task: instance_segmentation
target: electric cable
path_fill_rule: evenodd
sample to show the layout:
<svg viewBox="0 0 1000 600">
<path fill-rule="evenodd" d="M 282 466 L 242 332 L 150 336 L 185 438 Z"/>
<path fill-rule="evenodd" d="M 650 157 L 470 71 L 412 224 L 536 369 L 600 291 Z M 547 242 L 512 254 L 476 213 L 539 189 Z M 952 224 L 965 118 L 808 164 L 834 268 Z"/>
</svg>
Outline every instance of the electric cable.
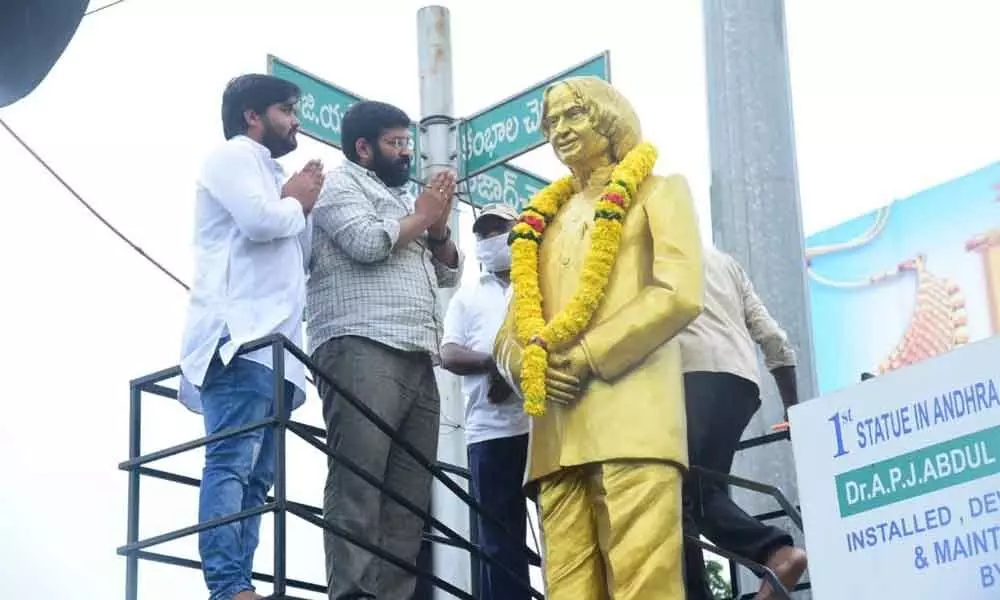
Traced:
<svg viewBox="0 0 1000 600">
<path fill-rule="evenodd" d="M 110 222 L 78 193 L 75 189 L 52 168 L 46 160 L 42 157 L 0 117 L 0 125 L 37 161 L 81 204 L 100 222 L 115 235 L 164 274 L 186 290 L 190 292 L 190 287 L 182 280 L 158 261 L 152 257 Z"/>
<path fill-rule="evenodd" d="M 89 9 L 84 13 L 84 17 L 89 16 L 122 3 L 126 0 L 117 0 L 93 9 Z"/>
</svg>

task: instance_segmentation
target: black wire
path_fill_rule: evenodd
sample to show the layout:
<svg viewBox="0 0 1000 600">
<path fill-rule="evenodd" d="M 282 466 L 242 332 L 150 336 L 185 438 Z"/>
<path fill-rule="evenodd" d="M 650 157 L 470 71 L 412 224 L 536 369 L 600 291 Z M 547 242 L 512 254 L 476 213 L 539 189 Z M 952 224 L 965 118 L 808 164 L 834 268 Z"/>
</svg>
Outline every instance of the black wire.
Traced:
<svg viewBox="0 0 1000 600">
<path fill-rule="evenodd" d="M 29 153 L 58 181 L 98 220 L 115 235 L 171 279 L 186 290 L 190 290 L 189 286 L 177 276 L 148 254 L 112 224 L 90 204 L 68 183 L 26 142 L 6 123 L 4 119 L 0 117 L 0 125 Z"/>
<path fill-rule="evenodd" d="M 57 180 L 98 220 L 129 246 L 187 291 L 191 290 L 186 283 L 149 255 L 113 225 L 91 205 L 68 183 L 24 140 L 0 117 L 0 123 L 15 140 L 28 152 Z M 124 2 L 126 0 L 117 0 L 85 12 L 85 17 L 96 13 Z"/>
<path fill-rule="evenodd" d="M 96 13 L 116 5 L 120 4 L 126 0 L 116 0 L 114 1 L 94 9 L 91 9 L 84 13 L 85 17 Z"/>
<path fill-rule="evenodd" d="M 68 183 L 25 141 L 0 117 L 0 125 L 56 179 L 98 220 L 135 251 L 187 291 L 191 288 L 181 279 L 148 254 L 120 231 L 95 209 Z M 126 0 L 117 0 L 85 12 L 84 16 L 91 15 L 124 2 Z"/>
</svg>

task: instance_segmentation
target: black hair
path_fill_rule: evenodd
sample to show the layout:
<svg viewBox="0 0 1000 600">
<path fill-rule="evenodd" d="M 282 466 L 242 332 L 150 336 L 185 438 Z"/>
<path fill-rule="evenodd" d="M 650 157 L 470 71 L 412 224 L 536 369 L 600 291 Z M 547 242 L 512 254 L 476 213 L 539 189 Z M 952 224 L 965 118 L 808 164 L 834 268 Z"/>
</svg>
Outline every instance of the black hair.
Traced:
<svg viewBox="0 0 1000 600">
<path fill-rule="evenodd" d="M 364 139 L 373 144 L 387 129 L 402 128 L 409 128 L 411 121 L 407 114 L 399 108 L 386 103 L 374 101 L 360 101 L 350 107 L 343 117 L 341 131 L 341 138 L 344 156 L 349 160 L 356 163 L 359 159 L 356 147 L 357 140 Z"/>
<path fill-rule="evenodd" d="M 239 76 L 229 81 L 223 94 L 222 105 L 222 119 L 224 135 L 227 140 L 247 132 L 248 125 L 244 116 L 245 111 L 251 110 L 260 115 L 264 115 L 270 106 L 298 98 L 301 94 L 301 90 L 296 84 L 274 76 L 259 74 L 248 74 Z"/>
</svg>

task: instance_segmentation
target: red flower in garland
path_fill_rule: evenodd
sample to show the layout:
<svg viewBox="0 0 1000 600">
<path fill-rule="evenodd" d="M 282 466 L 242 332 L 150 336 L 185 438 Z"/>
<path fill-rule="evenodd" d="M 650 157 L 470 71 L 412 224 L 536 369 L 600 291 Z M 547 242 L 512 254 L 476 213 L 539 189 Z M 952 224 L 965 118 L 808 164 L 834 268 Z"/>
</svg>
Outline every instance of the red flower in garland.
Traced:
<svg viewBox="0 0 1000 600">
<path fill-rule="evenodd" d="M 620 194 L 613 192 L 604 195 L 604 199 L 609 202 L 614 204 L 624 209 L 624 198 Z"/>
<path fill-rule="evenodd" d="M 520 221 L 528 225 L 538 233 L 540 234 L 544 233 L 545 225 L 544 221 L 540 218 L 533 215 L 525 214 L 520 217 Z"/>
</svg>

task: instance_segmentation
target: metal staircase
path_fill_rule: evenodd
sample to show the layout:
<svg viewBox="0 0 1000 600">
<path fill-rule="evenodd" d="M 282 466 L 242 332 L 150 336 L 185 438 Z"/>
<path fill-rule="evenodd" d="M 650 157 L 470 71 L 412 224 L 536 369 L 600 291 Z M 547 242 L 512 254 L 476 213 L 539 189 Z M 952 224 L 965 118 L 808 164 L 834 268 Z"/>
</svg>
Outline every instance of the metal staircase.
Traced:
<svg viewBox="0 0 1000 600">
<path fill-rule="evenodd" d="M 766 521 L 788 517 L 799 530 L 803 531 L 803 522 L 799 507 L 794 505 L 778 487 L 732 475 L 727 475 L 695 467 L 703 476 L 719 479 L 726 482 L 729 486 L 748 490 L 775 498 L 780 507 L 778 510 L 753 515 L 757 520 Z M 759 577 L 765 578 L 770 582 L 779 598 L 789 599 L 789 591 L 781 585 L 775 585 L 774 573 L 763 566 L 710 545 L 705 544 L 698 540 L 693 540 L 704 548 L 727 559 L 729 563 L 730 580 L 733 600 L 752 600 L 757 595 L 755 591 L 741 594 L 739 588 L 738 565 L 743 566 Z M 737 447 L 738 452 L 783 441 L 790 441 L 790 432 L 786 430 L 740 441 Z M 801 582 L 791 592 L 811 589 L 810 582 Z"/>
</svg>

